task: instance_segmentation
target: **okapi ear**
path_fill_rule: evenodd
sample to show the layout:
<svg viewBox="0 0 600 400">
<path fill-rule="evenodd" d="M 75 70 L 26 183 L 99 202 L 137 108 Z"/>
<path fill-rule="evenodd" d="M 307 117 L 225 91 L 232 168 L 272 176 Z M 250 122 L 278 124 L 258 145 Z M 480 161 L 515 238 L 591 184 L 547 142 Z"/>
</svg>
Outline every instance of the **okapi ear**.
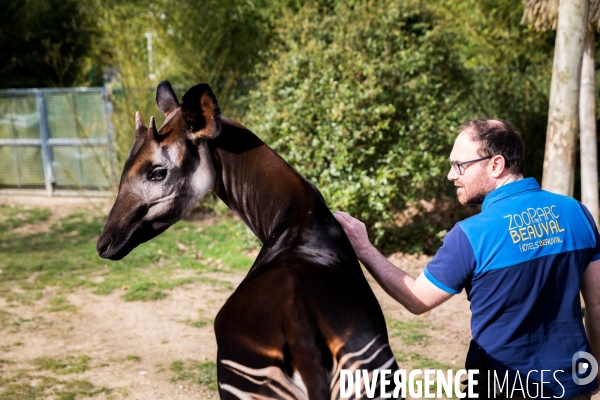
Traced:
<svg viewBox="0 0 600 400">
<path fill-rule="evenodd" d="M 179 103 L 171 85 L 168 81 L 164 80 L 159 83 L 157 87 L 156 98 L 156 102 L 158 106 L 166 117 L 169 114 L 178 108 L 179 108 Z"/>
<path fill-rule="evenodd" d="M 221 131 L 221 119 L 220 110 L 215 96 L 208 84 L 200 84 L 191 88 L 183 95 L 181 104 L 182 114 L 185 120 L 192 127 L 192 133 L 189 135 L 190 139 L 212 139 L 218 136 Z"/>
</svg>

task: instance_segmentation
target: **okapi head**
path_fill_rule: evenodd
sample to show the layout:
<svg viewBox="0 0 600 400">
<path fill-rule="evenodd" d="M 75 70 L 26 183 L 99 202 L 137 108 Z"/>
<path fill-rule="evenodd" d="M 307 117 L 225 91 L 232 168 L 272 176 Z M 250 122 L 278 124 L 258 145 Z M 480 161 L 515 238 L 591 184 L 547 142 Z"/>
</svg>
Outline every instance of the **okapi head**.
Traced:
<svg viewBox="0 0 600 400">
<path fill-rule="evenodd" d="M 214 187 L 216 176 L 206 141 L 219 135 L 221 128 L 221 118 L 216 99 L 210 87 L 206 84 L 196 85 L 184 94 L 180 105 L 172 88 L 168 81 L 163 81 L 157 86 L 156 101 L 166 118 L 164 124 L 157 130 L 153 116 L 147 128 L 144 124 L 138 111 L 135 117 L 135 139 L 123 169 L 118 195 L 97 243 L 97 251 L 100 257 L 116 260 L 122 259 L 140 244 L 154 238 L 184 216 L 197 201 Z"/>
</svg>

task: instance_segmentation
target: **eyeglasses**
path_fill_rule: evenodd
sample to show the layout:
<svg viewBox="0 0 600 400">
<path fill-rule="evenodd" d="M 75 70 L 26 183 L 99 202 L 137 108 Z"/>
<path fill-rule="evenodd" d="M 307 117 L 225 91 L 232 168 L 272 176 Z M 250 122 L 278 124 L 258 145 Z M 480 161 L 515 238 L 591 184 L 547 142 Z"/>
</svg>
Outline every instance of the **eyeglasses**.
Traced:
<svg viewBox="0 0 600 400">
<path fill-rule="evenodd" d="M 451 161 L 449 161 L 451 165 L 455 171 L 458 175 L 463 175 L 464 171 L 463 165 L 464 166 L 468 164 L 492 158 L 494 156 L 487 156 L 487 157 L 461 162 L 449 160 Z"/>
</svg>

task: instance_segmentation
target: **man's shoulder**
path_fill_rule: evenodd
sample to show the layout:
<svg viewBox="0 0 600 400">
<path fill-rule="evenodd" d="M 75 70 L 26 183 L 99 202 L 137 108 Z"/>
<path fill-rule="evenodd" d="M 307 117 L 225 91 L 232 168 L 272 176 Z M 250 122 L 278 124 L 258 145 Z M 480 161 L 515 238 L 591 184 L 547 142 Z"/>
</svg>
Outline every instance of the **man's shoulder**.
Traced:
<svg viewBox="0 0 600 400">
<path fill-rule="evenodd" d="M 547 221 L 550 218 L 559 218 L 562 213 L 564 218 L 570 218 L 576 215 L 582 217 L 589 213 L 583 204 L 571 197 L 558 194 L 539 189 L 516 194 L 493 203 L 479 213 L 459 222 L 454 226 L 461 229 L 468 237 L 477 236 L 495 236 L 507 228 L 528 226 L 543 220 Z"/>
<path fill-rule="evenodd" d="M 465 233 L 475 228 L 482 227 L 480 228 L 489 227 L 489 223 L 494 223 L 495 219 L 499 213 L 502 213 L 497 210 L 491 210 L 489 209 L 483 210 L 479 213 L 460 221 L 455 225 L 453 229 L 459 229 Z"/>
</svg>

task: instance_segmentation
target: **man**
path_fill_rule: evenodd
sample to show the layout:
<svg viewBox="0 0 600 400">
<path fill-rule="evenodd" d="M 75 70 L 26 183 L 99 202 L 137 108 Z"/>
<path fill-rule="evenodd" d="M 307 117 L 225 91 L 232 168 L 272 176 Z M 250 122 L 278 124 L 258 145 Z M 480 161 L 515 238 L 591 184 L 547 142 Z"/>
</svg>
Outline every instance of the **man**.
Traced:
<svg viewBox="0 0 600 400">
<path fill-rule="evenodd" d="M 480 369 L 480 378 L 485 379 L 488 370 L 492 381 L 490 388 L 493 396 L 493 377 L 497 376 L 504 396 L 515 398 L 565 398 L 588 399 L 599 390 L 595 379 L 584 385 L 577 384 L 572 375 L 572 358 L 579 350 L 594 354 L 600 360 L 600 235 L 587 209 L 572 198 L 542 191 L 534 178 L 523 179 L 523 145 L 520 135 L 510 123 L 502 120 L 472 120 L 461 126 L 450 156 L 451 166 L 447 178 L 455 183 L 460 204 L 483 204 L 481 213 L 458 223 L 445 237 L 443 246 L 421 274 L 415 279 L 393 265 L 371 245 L 363 223 L 342 212 L 334 214 L 347 233 L 359 259 L 387 292 L 414 314 L 424 313 L 465 289 L 471 304 L 472 317 L 471 321 L 472 339 L 466 361 L 467 369 Z M 583 327 L 579 291 L 585 300 L 585 328 Z M 479 398 L 487 397 L 487 393 L 480 393 Z M 506 374 L 508 385 L 502 385 Z"/>
</svg>

